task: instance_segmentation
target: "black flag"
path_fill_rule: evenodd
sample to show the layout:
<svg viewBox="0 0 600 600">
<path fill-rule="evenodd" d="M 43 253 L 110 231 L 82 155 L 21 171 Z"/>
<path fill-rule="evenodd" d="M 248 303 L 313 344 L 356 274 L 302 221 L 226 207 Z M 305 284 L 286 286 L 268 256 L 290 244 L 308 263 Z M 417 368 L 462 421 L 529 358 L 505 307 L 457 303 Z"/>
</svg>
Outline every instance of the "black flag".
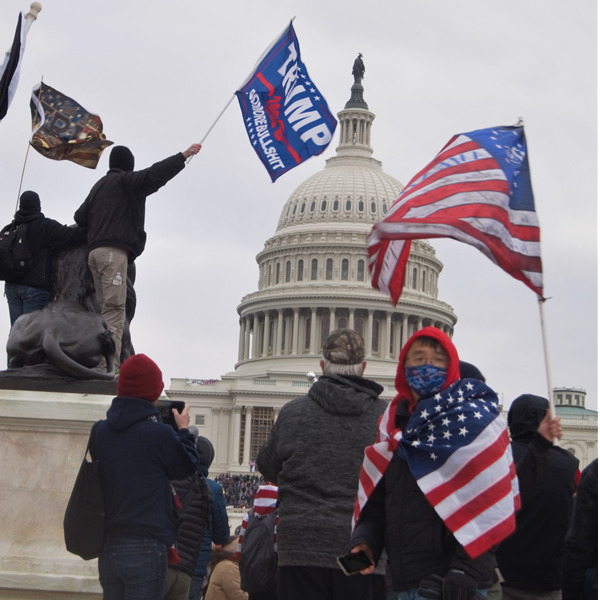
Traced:
<svg viewBox="0 0 600 600">
<path fill-rule="evenodd" d="M 0 66 L 0 122 L 5 116 L 16 90 L 19 78 L 21 60 L 25 47 L 26 32 L 24 19 L 22 13 L 19 14 L 16 31 L 11 48 L 6 54 L 3 62 Z"/>
</svg>

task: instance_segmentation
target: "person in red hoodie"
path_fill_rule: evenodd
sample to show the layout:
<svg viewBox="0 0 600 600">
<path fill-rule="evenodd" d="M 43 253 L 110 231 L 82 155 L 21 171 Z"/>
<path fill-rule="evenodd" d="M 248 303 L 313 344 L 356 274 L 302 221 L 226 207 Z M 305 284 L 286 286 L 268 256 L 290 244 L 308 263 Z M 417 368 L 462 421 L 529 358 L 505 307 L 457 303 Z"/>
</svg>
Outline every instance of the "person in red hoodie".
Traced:
<svg viewBox="0 0 600 600">
<path fill-rule="evenodd" d="M 519 503 L 517 482 L 505 423 L 499 412 L 497 395 L 479 379 L 460 379 L 458 354 L 449 337 L 436 327 L 427 327 L 413 334 L 401 351 L 395 383 L 398 392 L 381 419 L 376 443 L 366 448 L 354 515 L 355 526 L 350 545 L 351 552 L 364 551 L 374 564 L 361 572 L 371 574 L 385 547 L 393 586 L 400 600 L 423 598 L 442 600 L 470 600 L 478 597 L 478 590 L 486 590 L 492 585 L 494 565 L 492 547 L 514 530 L 514 513 Z"/>
</svg>

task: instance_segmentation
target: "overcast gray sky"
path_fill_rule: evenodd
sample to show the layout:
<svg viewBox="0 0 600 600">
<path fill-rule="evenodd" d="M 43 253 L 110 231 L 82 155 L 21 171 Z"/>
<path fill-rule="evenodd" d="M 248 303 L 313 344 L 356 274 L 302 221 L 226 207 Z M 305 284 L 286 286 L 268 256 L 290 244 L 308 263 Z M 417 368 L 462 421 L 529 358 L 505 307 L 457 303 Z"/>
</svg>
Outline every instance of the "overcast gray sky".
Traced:
<svg viewBox="0 0 600 600">
<path fill-rule="evenodd" d="M 541 229 L 546 301 L 545 308 L 552 385 L 581 387 L 588 391 L 588 408 L 597 409 L 597 5 L 594 0 L 465 0 L 329 1 L 277 2 L 233 0 L 217 4 L 185 0 L 133 2 L 116 1 L 47 0 L 29 33 L 18 92 L 0 128 L 1 222 L 10 222 L 14 211 L 31 128 L 29 101 L 32 87 L 42 79 L 102 118 L 107 138 L 132 149 L 139 167 L 145 167 L 200 140 L 264 50 L 293 16 L 304 63 L 335 114 L 349 98 L 353 60 L 360 51 L 365 58 L 365 98 L 376 117 L 371 138 L 375 157 L 382 161 L 384 170 L 404 184 L 433 158 L 454 133 L 524 121 L 536 204 Z M 272 182 L 249 144 L 236 100 L 208 136 L 201 152 L 180 175 L 147 201 L 148 244 L 138 262 L 138 310 L 131 328 L 136 351 L 148 354 L 162 367 L 167 385 L 171 377 L 216 378 L 234 369 L 238 346 L 238 306 L 243 296 L 257 289 L 258 271 L 255 256 L 275 230 L 283 204 L 301 182 L 324 167 L 324 160 L 334 154 L 339 132 L 326 152 Z M 522 392 L 548 395 L 537 296 L 471 247 L 452 240 L 435 240 L 433 244 L 445 266 L 439 281 L 440 299 L 452 305 L 458 317 L 454 339 L 462 358 L 478 365 L 506 405 Z M 39 191 L 45 215 L 67 224 L 95 181 L 108 169 L 108 150 L 95 170 L 47 159 L 31 150 L 25 169 L 23 188 Z M 28 1 L 3 0 L 0 10 L 0 53 L 10 46 L 19 10 L 28 11 Z M 0 340 L 8 337 L 8 309 L 0 323 Z"/>
</svg>

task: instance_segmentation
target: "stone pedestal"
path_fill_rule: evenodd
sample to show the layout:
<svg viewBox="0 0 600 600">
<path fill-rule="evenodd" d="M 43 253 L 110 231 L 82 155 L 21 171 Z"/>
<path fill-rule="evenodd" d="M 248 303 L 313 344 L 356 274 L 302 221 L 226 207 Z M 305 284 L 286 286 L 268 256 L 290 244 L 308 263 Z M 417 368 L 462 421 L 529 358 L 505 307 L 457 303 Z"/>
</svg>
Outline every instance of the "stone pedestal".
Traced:
<svg viewBox="0 0 600 600">
<path fill-rule="evenodd" d="M 0 389 L 0 599 L 64 600 L 73 599 L 100 599 L 102 595 L 97 573 L 97 560 L 85 561 L 67 552 L 64 545 L 62 522 L 67 502 L 85 451 L 91 425 L 104 417 L 113 395 Z"/>
</svg>

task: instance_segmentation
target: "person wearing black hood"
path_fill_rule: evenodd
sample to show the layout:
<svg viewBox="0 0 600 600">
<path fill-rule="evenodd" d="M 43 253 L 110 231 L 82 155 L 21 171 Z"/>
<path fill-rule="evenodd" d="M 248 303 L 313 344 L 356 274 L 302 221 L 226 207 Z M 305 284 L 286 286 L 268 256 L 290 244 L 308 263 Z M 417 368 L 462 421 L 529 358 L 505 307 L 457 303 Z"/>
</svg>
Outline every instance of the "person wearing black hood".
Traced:
<svg viewBox="0 0 600 600">
<path fill-rule="evenodd" d="M 498 566 L 504 580 L 502 584 L 503 599 L 539 598 L 544 599 L 561 599 L 561 569 L 563 546 L 570 521 L 578 473 L 578 460 L 569 452 L 553 444 L 553 439 L 562 437 L 559 418 L 550 419 L 549 402 L 545 398 L 525 393 L 514 400 L 508 412 L 508 423 L 512 440 L 511 445 L 518 475 L 522 509 L 516 515 L 517 523 L 515 532 L 500 544 L 496 553 Z"/>
<path fill-rule="evenodd" d="M 8 303 L 11 326 L 23 314 L 28 313 L 41 309 L 48 304 L 51 299 L 51 275 L 53 254 L 59 250 L 72 245 L 83 244 L 86 239 L 86 228 L 67 226 L 45 216 L 41 211 L 41 202 L 38 194 L 32 190 L 21 193 L 19 207 L 10 226 L 22 224 L 27 224 L 26 234 L 26 241 L 31 257 L 31 267 L 26 274 L 15 280 L 7 280 L 5 284 L 5 294 Z"/>
<path fill-rule="evenodd" d="M 210 493 L 210 509 L 208 525 L 204 532 L 196 565 L 190 588 L 189 600 L 200 600 L 208 572 L 207 568 L 211 557 L 213 545 L 216 550 L 221 549 L 227 542 L 230 536 L 230 526 L 222 487 L 216 482 L 208 477 L 208 470 L 214 459 L 214 447 L 209 439 L 199 435 L 196 440 L 196 448 L 198 452 L 198 472 L 205 480 Z"/>
<path fill-rule="evenodd" d="M 94 185 L 86 199 L 75 213 L 75 223 L 88 228 L 87 242 L 89 251 L 88 264 L 93 277 L 98 308 L 107 323 L 115 341 L 115 367 L 119 366 L 121 359 L 121 343 L 126 315 L 125 311 L 127 294 L 127 267 L 143 252 L 146 241 L 146 233 L 144 229 L 146 197 L 156 192 L 184 168 L 186 160 L 200 151 L 201 144 L 192 144 L 188 149 L 156 163 L 145 169 L 134 171 L 135 160 L 131 150 L 124 146 L 116 146 L 112 149 L 109 160 L 109 171 Z"/>
</svg>

